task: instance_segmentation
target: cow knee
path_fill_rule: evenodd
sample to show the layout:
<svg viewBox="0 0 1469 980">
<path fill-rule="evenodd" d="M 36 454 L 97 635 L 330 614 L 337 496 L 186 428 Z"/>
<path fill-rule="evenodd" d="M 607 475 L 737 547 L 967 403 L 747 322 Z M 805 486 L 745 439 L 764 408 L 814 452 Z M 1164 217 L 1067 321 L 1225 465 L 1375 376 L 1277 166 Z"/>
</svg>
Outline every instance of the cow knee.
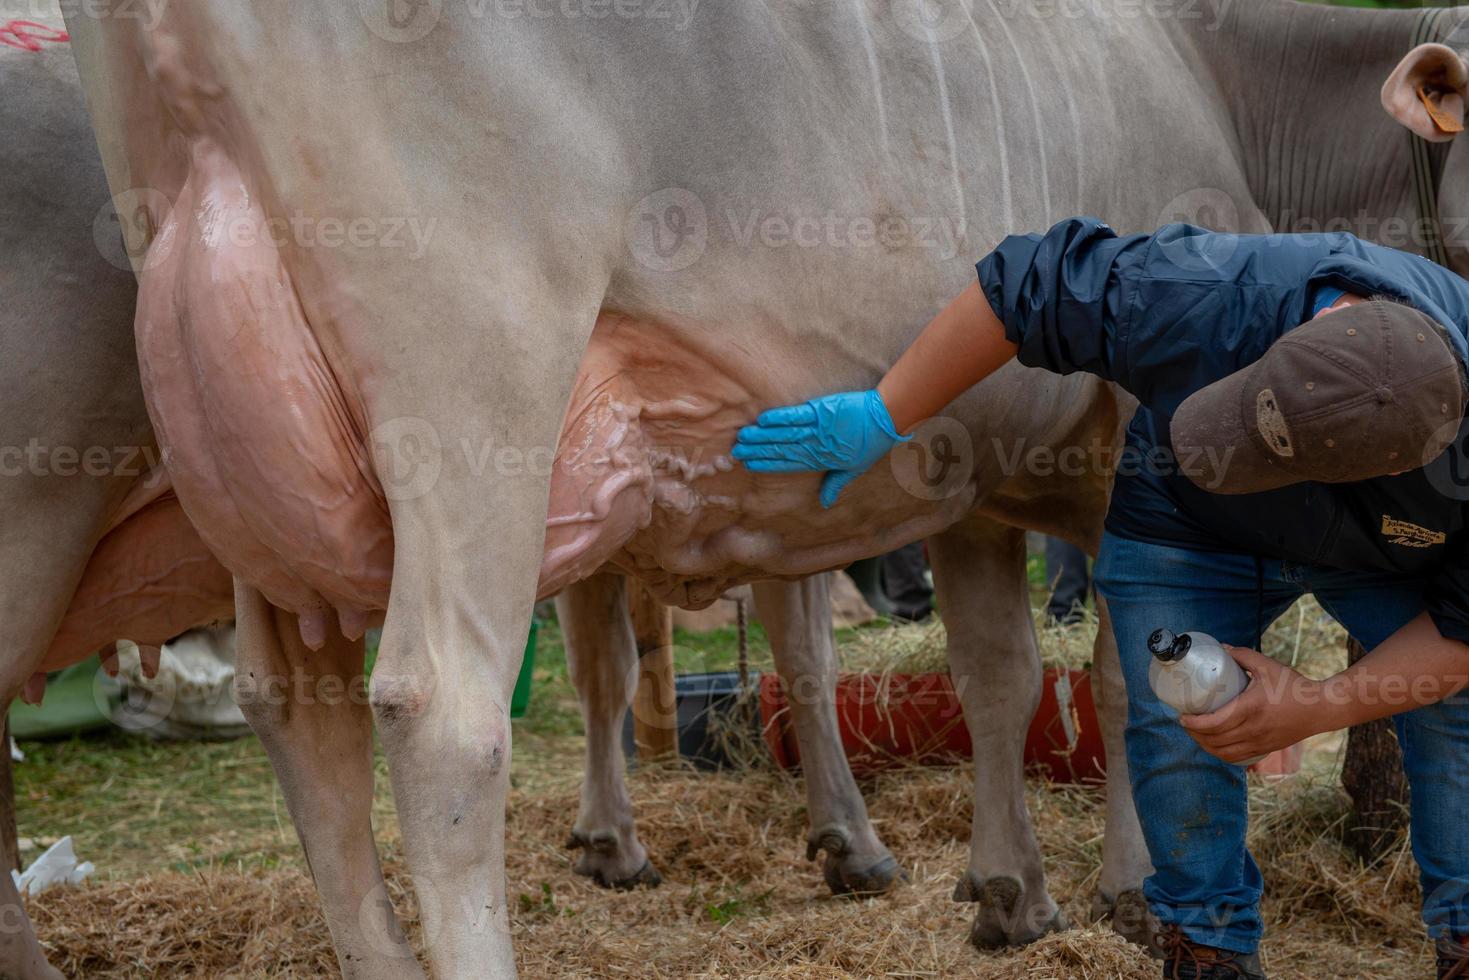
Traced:
<svg viewBox="0 0 1469 980">
<path fill-rule="evenodd" d="M 374 673 L 370 687 L 370 706 L 381 737 L 390 755 L 400 748 L 416 759 L 415 765 L 445 766 L 463 786 L 479 789 L 497 781 L 508 769 L 510 734 L 508 710 L 495 700 L 465 704 L 462 690 L 433 690 L 414 675 Z"/>
<path fill-rule="evenodd" d="M 427 713 L 430 703 L 430 692 L 416 675 L 378 671 L 370 678 L 369 701 L 374 720 L 384 740 L 389 741 L 408 734 L 417 728 Z"/>
</svg>

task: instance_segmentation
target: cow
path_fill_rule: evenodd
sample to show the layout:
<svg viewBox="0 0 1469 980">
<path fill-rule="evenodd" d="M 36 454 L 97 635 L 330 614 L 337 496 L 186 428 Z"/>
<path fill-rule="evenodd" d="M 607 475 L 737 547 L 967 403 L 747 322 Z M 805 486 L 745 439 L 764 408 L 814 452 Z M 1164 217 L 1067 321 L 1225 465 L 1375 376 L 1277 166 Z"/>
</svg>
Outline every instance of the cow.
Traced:
<svg viewBox="0 0 1469 980">
<path fill-rule="evenodd" d="M 970 561 L 971 519 L 1000 507 L 1017 458 L 1035 503 L 1073 479 L 1105 487 L 1104 465 L 1042 481 L 1025 448 L 1062 446 L 1102 397 L 1085 377 L 1046 379 L 1013 367 L 956 401 L 912 451 L 856 481 L 832 511 L 817 508 L 814 478 L 758 477 L 730 464 L 732 434 L 761 408 L 836 389 L 869 387 L 935 310 L 973 275 L 968 263 L 1005 233 L 1092 211 L 1132 229 L 1155 225 L 1182 201 L 1227 202 L 1216 221 L 1244 231 L 1268 229 L 1286 213 L 1417 218 L 1404 125 L 1444 140 L 1414 91 L 1441 113 L 1462 107 L 1465 65 L 1449 47 L 1411 44 L 1419 15 L 1314 9 L 1293 4 L 1021 6 L 1002 3 L 705 4 L 670 22 L 665 5 L 314 4 L 200 0 L 121 17 L 132 4 L 95 3 L 66 12 L 113 191 L 138 190 L 148 221 L 128 233 L 141 258 L 136 329 L 145 396 L 180 504 L 235 578 L 242 668 L 270 678 L 326 662 L 380 610 L 385 631 L 369 700 L 385 749 L 436 975 L 513 975 L 503 872 L 503 814 L 510 746 L 506 707 L 533 601 L 613 565 L 678 605 L 700 606 L 741 581 L 805 576 L 918 538 L 954 536 L 934 557 L 939 582 Z M 305 845 L 345 973 L 402 976 L 402 946 L 360 910 L 377 907 L 364 799 L 365 744 L 271 706 L 255 711 Z M 1447 216 L 1466 213 L 1452 194 L 1464 154 L 1431 154 L 1423 185 Z M 1097 660 L 1103 694 L 1115 691 L 1115 651 Z M 1384 79 L 1394 120 L 1371 113 Z M 1402 191 L 1381 194 L 1382 173 L 1402 173 Z"/>
<path fill-rule="evenodd" d="M 5 692 L 6 705 L 24 686 L 31 700 L 39 700 L 46 673 L 80 661 L 126 635 L 154 648 L 187 628 L 230 616 L 232 580 L 191 530 L 161 468 L 143 400 L 130 333 L 137 283 L 121 250 L 116 219 L 102 209 L 109 196 L 60 16 L 9 17 L 0 9 L 0 83 L 7 95 L 0 107 L 0 168 L 6 187 L 0 203 L 0 387 L 6 402 L 0 417 L 0 563 L 7 571 L 6 587 L 0 590 L 0 622 L 5 623 L 7 675 L 23 678 Z M 0 975 L 57 979 L 28 924 L 10 874 L 0 875 L 0 906 L 13 926 L 0 932 Z M 0 834 L 0 865 L 15 866 L 14 841 Z"/>
<path fill-rule="evenodd" d="M 19 645 L 19 659 L 26 667 L 51 669 L 81 658 L 121 634 L 164 639 L 196 615 L 204 621 L 232 616 L 232 588 L 226 575 L 183 523 L 155 451 L 129 345 L 134 289 L 116 221 L 137 219 L 124 197 L 122 216 L 101 206 L 107 198 L 59 17 L 32 11 L 39 21 L 12 21 L 19 44 L 2 65 L 11 88 L 31 97 L 13 102 L 4 122 L 14 137 L 4 162 L 14 191 L 6 228 L 18 236 L 10 253 L 26 261 L 11 263 L 6 292 L 14 316 L 3 327 L 13 345 L 56 337 L 47 350 L 49 375 L 105 379 L 117 389 L 106 415 L 113 427 L 130 433 L 128 446 L 107 447 L 128 501 L 98 529 L 96 523 L 60 521 L 62 501 L 38 513 L 38 519 L 57 521 L 52 537 L 11 542 L 13 567 L 38 568 L 60 544 L 82 582 L 46 652 L 42 633 Z M 757 602 L 770 630 L 778 669 L 792 688 L 816 677 L 827 697 L 796 697 L 791 707 L 807 770 L 812 824 L 807 847 L 827 852 L 824 876 L 834 892 L 876 893 L 896 881 L 902 870 L 876 836 L 841 750 L 829 699 L 834 670 L 825 584 L 820 577 L 804 583 L 761 582 Z M 626 621 L 619 581 L 611 575 L 569 586 L 559 601 L 588 726 L 588 792 L 572 838 L 586 847 L 577 869 L 612 885 L 656 880 L 631 824 L 616 737 L 625 703 Z M 1002 820 L 977 819 L 976 859 L 961 891 L 975 900 L 997 893 L 980 875 L 986 867 L 1011 872 L 1032 899 L 1026 915 L 1016 915 L 1017 898 L 980 914 L 986 945 L 1017 941 L 1064 922 L 1044 889 L 1039 856 L 1027 825 L 1010 832 L 1009 816 L 1024 813 L 1023 801 L 1003 799 L 992 784 L 978 806 Z M 39 468 L 59 446 L 102 447 L 109 431 L 85 428 L 86 417 L 59 430 L 27 429 L 43 416 L 64 416 L 71 389 L 54 390 L 55 405 L 19 371 L 5 390 L 20 399 L 12 445 L 36 439 Z M 974 617 L 976 635 L 954 672 L 991 692 L 1027 672 L 1012 665 L 985 677 L 982 664 L 1007 662 L 995 651 L 1012 647 L 1034 659 L 1028 622 L 1007 612 Z M 1003 759 L 1020 750 L 1011 736 L 1029 713 L 1022 698 L 1014 718 L 1002 724 L 991 709 L 983 714 L 1003 737 L 998 753 L 981 740 L 979 757 Z M 46 492 L 45 472 L 6 473 L 14 514 Z M 990 565 L 1006 576 L 1000 592 L 1026 609 L 1025 594 L 1009 586 L 1024 580 L 1023 558 L 1002 546 Z M 43 968 L 28 927 L 18 955 L 0 959 L 6 975 L 37 976 Z M 113 474 L 80 469 L 69 475 L 81 501 L 106 494 Z M 963 591 L 991 594 L 988 582 L 968 581 Z M 40 206 L 42 201 L 67 203 L 62 211 Z M 29 583 L 14 594 L 33 600 Z"/>
</svg>

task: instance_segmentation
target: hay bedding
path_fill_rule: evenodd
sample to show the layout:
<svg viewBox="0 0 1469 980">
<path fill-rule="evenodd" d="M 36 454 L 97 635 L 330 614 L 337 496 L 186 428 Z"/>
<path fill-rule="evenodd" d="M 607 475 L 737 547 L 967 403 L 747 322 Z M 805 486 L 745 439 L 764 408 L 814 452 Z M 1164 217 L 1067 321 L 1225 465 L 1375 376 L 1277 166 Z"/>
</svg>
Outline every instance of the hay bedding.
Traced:
<svg viewBox="0 0 1469 980">
<path fill-rule="evenodd" d="M 799 781 L 768 769 L 710 776 L 675 768 L 648 769 L 629 776 L 641 837 L 666 880 L 660 889 L 627 894 L 609 893 L 574 875 L 563 842 L 578 807 L 578 762 L 555 760 L 551 774 L 511 792 L 507 870 L 517 955 L 523 977 L 737 978 L 990 977 L 1006 980 L 1140 980 L 1159 976 L 1157 965 L 1102 927 L 1074 929 L 1022 949 L 980 954 L 966 943 L 971 907 L 951 902 L 952 887 L 967 860 L 972 773 L 967 769 L 895 771 L 863 784 L 877 830 L 910 872 L 912 882 L 886 897 L 856 901 L 829 897 L 816 866 L 804 860 L 805 809 Z M 268 872 L 163 873 L 50 892 L 31 902 L 31 912 L 54 964 L 75 977 L 319 977 L 338 972 L 309 878 L 298 867 Z M 1316 775 L 1252 789 L 1252 846 L 1265 874 L 1266 964 L 1275 978 L 1367 977 L 1389 979 L 1431 976 L 1431 957 L 1417 921 L 1417 872 L 1404 842 L 1370 869 L 1358 865 L 1339 844 L 1347 804 L 1336 784 L 1336 743 L 1330 740 L 1307 757 Z M 1052 891 L 1073 923 L 1084 923 L 1100 864 L 1102 817 L 1099 793 L 1031 783 L 1029 800 Z M 882 672 L 930 669 L 943 663 L 941 626 L 862 631 L 843 649 L 843 660 Z M 1308 605 L 1283 617 L 1266 643 L 1267 651 L 1319 677 L 1340 667 L 1341 633 Z M 397 833 L 389 819 L 381 836 L 390 886 L 415 943 L 419 937 Z M 1081 666 L 1090 656 L 1090 637 L 1084 628 L 1041 632 L 1047 662 Z"/>
<path fill-rule="evenodd" d="M 573 874 L 562 841 L 577 809 L 575 786 L 511 795 L 508 869 L 517 953 L 525 977 L 991 977 L 1017 980 L 1157 977 L 1156 965 L 1103 929 L 1073 930 L 1020 950 L 981 955 L 966 944 L 970 910 L 948 897 L 966 861 L 970 790 L 968 770 L 906 771 L 884 775 L 864 787 L 878 829 L 912 874 L 912 883 L 883 898 L 857 901 L 829 898 L 816 868 L 803 860 L 804 810 L 798 784 L 780 773 L 704 776 L 676 769 L 640 772 L 630 777 L 643 839 L 666 879 L 661 889 L 627 894 L 607 893 Z M 54 963 L 76 977 L 313 977 L 336 974 L 329 943 L 307 876 L 293 869 L 259 873 L 159 874 L 51 892 L 32 901 L 31 910 Z M 1254 844 L 1269 886 L 1267 959 L 1274 977 L 1420 977 L 1431 968 L 1416 922 L 1416 870 L 1401 847 L 1376 868 L 1360 869 L 1336 843 L 1345 805 L 1338 790 L 1305 781 L 1256 789 Z M 1101 810 L 1096 793 L 1031 785 L 1029 797 L 1054 894 L 1075 923 L 1085 917 L 1100 856 Z M 397 839 L 386 838 L 386 863 L 400 907 L 411 911 Z"/>
</svg>

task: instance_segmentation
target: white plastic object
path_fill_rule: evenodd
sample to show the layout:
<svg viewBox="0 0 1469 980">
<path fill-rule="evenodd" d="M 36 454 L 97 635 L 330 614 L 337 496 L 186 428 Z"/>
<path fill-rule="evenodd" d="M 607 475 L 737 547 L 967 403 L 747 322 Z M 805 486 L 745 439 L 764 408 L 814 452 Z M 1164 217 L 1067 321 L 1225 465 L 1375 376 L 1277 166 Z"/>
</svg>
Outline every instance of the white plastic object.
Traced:
<svg viewBox="0 0 1469 980">
<path fill-rule="evenodd" d="M 1200 632 L 1187 632 L 1178 635 L 1161 628 L 1149 637 L 1148 646 L 1153 658 L 1149 671 L 1150 686 L 1159 699 L 1181 714 L 1206 714 L 1219 710 L 1239 696 L 1249 683 L 1248 675 L 1213 636 Z M 1247 767 L 1265 757 L 1261 756 L 1236 764 Z"/>
<path fill-rule="evenodd" d="M 60 839 L 42 854 L 23 872 L 10 872 L 20 894 L 35 896 L 57 885 L 81 883 L 96 870 L 91 862 L 78 862 L 72 838 L 68 835 Z"/>
</svg>

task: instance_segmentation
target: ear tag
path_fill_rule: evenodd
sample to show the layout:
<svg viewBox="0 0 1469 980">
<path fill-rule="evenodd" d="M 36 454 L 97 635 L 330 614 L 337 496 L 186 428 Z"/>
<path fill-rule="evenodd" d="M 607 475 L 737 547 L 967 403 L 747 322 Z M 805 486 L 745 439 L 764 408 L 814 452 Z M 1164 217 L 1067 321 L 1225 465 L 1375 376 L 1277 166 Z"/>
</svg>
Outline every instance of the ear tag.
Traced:
<svg viewBox="0 0 1469 980">
<path fill-rule="evenodd" d="M 1417 88 L 1418 96 L 1435 125 L 1441 132 L 1450 133 L 1458 133 L 1464 131 L 1465 127 L 1463 121 L 1456 118 L 1435 101 L 1428 92 L 1426 86 L 1420 84 Z"/>
</svg>

